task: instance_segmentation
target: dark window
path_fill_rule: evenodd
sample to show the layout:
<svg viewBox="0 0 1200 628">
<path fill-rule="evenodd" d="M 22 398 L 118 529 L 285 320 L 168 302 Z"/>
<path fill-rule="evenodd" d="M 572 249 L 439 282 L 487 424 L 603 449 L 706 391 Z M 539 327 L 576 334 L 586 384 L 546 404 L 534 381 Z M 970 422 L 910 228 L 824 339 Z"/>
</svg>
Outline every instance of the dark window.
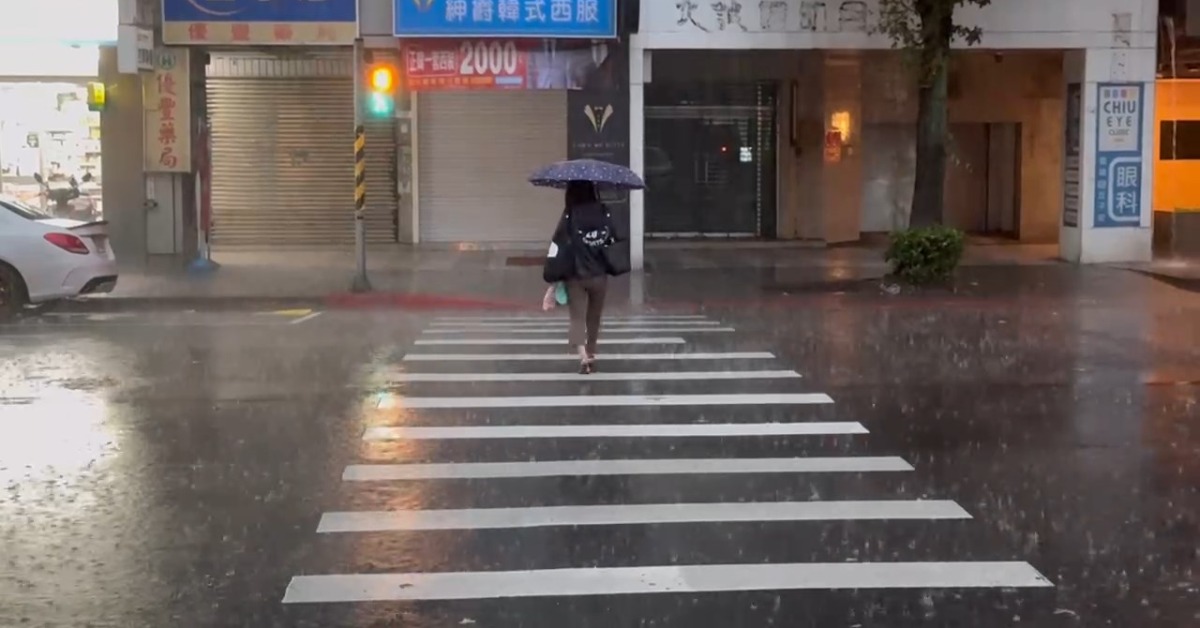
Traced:
<svg viewBox="0 0 1200 628">
<path fill-rule="evenodd" d="M 1160 144 L 1159 156 L 1160 160 L 1200 160 L 1200 120 L 1180 120 L 1176 121 L 1161 121 L 1160 126 Z"/>
</svg>

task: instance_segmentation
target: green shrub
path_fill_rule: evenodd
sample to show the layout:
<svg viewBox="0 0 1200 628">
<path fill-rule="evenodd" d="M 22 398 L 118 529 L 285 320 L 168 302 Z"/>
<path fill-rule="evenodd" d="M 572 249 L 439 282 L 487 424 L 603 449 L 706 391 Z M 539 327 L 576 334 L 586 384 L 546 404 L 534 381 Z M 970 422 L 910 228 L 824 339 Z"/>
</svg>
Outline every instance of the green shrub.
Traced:
<svg viewBox="0 0 1200 628">
<path fill-rule="evenodd" d="M 885 260 L 891 264 L 893 275 L 908 283 L 920 285 L 948 281 L 960 262 L 964 251 L 965 241 L 963 233 L 955 229 L 942 226 L 920 228 L 899 231 L 892 234 L 890 244 L 885 254 Z"/>
</svg>

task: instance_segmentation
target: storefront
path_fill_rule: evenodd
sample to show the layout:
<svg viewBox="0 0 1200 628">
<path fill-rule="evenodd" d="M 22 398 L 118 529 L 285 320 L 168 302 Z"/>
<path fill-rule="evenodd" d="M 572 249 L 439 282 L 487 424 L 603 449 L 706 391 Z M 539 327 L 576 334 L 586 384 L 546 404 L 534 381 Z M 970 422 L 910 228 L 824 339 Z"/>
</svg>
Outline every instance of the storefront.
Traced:
<svg viewBox="0 0 1200 628">
<path fill-rule="evenodd" d="M 350 51 L 316 49 L 297 54 L 284 52 L 273 54 L 221 51 L 212 54 L 207 73 L 207 105 L 212 132 L 213 202 L 213 244 L 220 246 L 311 246 L 353 244 L 353 173 L 354 79 Z M 365 118 L 367 174 L 366 236 L 369 243 L 397 242 L 396 163 L 395 118 Z"/>
<path fill-rule="evenodd" d="M 434 11 L 404 1 L 395 4 L 395 34 L 402 42 L 405 73 L 403 85 L 415 94 L 418 230 L 421 243 L 526 243 L 546 240 L 561 210 L 561 192 L 533 187 L 526 180 L 532 171 L 545 164 L 577 156 L 580 151 L 612 148 L 595 140 L 625 131 L 617 155 L 627 155 L 627 97 L 592 102 L 583 96 L 616 89 L 624 80 L 627 61 L 616 41 L 616 0 L 548 3 L 543 14 L 535 8 L 502 15 L 471 10 L 462 16 L 436 6 Z M 591 137 L 580 137 L 580 128 L 586 128 Z"/>
<path fill-rule="evenodd" d="M 631 198 L 635 266 L 644 258 L 639 235 L 678 237 L 754 237 L 809 240 L 829 244 L 846 242 L 907 225 L 915 164 L 913 152 L 918 95 L 911 68 L 878 27 L 879 0 L 820 2 L 773 0 L 769 2 L 643 2 L 639 32 L 631 40 L 632 167 L 646 176 L 648 190 Z M 1035 0 L 1013 0 L 982 7 L 966 5 L 956 10 L 955 20 L 982 28 L 983 43 L 954 56 L 949 78 L 950 153 L 946 172 L 944 223 L 969 232 L 1030 243 L 1059 243 L 1063 258 L 1082 262 L 1143 260 L 1150 256 L 1150 173 L 1157 24 L 1152 0 L 1061 0 L 1066 7 L 1052 12 Z M 1076 111 L 1103 111 L 1105 115 L 1075 116 L 1067 129 L 1068 93 L 1074 94 Z M 1090 139 L 1067 146 L 1068 137 Z"/>
<path fill-rule="evenodd" d="M 350 47 L 358 32 L 357 0 L 327 0 L 321 3 L 239 3 L 234 11 L 207 9 L 208 5 L 184 0 L 165 0 L 163 36 L 167 45 L 185 45 L 208 56 L 204 93 L 211 157 L 211 240 L 213 245 L 262 247 L 344 245 L 353 243 L 353 209 L 354 73 Z M 367 239 L 372 242 L 396 242 L 398 237 L 395 119 L 368 119 Z M 398 55 L 392 51 L 382 51 L 379 61 L 397 62 Z"/>
</svg>

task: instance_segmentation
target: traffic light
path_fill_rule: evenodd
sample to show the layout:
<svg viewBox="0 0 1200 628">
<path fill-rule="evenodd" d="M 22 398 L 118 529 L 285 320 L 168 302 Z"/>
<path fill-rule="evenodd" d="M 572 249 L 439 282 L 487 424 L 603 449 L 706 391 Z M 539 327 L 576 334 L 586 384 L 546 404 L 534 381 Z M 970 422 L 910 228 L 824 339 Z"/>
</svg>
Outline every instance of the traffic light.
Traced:
<svg viewBox="0 0 1200 628">
<path fill-rule="evenodd" d="M 378 65 L 371 68 L 368 75 L 367 111 L 373 116 L 382 117 L 388 117 L 394 115 L 395 105 L 394 95 L 396 84 L 396 69 L 389 65 Z"/>
</svg>

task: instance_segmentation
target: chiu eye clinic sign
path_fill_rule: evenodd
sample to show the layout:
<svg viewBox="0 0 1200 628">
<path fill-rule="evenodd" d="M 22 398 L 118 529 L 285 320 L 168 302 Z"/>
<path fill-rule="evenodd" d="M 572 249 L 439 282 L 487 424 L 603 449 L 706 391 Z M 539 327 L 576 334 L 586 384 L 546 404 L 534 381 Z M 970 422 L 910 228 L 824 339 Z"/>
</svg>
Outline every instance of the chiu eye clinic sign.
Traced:
<svg viewBox="0 0 1200 628">
<path fill-rule="evenodd" d="M 394 34 L 399 37 L 464 37 L 563 38 L 602 39 L 616 37 L 616 0 L 394 0 Z"/>
<path fill-rule="evenodd" d="M 1097 141 L 1094 196 L 1094 227 L 1101 228 L 1140 226 L 1142 217 L 1143 179 L 1143 139 L 1144 85 L 1135 83 L 1100 83 L 1098 87 L 1097 126 Z"/>
</svg>

